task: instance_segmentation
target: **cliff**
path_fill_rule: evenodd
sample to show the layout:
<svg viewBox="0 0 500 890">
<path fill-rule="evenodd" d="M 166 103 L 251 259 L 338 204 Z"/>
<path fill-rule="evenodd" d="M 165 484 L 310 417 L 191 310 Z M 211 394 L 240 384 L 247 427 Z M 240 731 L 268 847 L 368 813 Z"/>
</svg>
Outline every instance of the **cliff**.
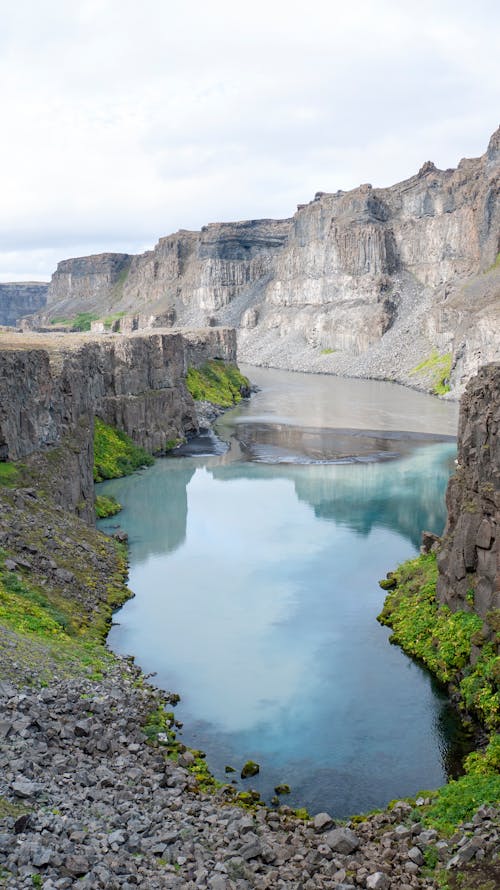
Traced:
<svg viewBox="0 0 500 890">
<path fill-rule="evenodd" d="M 439 577 L 437 587 L 438 599 L 454 610 L 474 610 L 484 621 L 484 635 L 486 639 L 493 633 L 494 611 L 500 609 L 500 364 L 492 364 L 483 368 L 469 383 L 461 403 L 458 439 L 458 460 L 456 473 L 450 481 L 447 494 L 448 518 L 438 556 Z"/>
<path fill-rule="evenodd" d="M 100 317 L 121 313 L 138 315 L 133 327 L 149 326 L 159 314 L 164 325 L 236 325 L 240 360 L 292 369 L 394 379 L 427 390 L 451 388 L 454 396 L 460 393 L 469 377 L 484 363 L 500 359 L 500 212 L 499 208 L 500 128 L 492 137 L 484 156 L 460 161 L 457 169 L 440 170 L 427 161 L 416 175 L 387 189 L 363 185 L 348 192 L 318 193 L 310 203 L 300 206 L 291 220 L 263 220 L 207 225 L 199 232 L 181 231 L 160 240 L 154 249 L 138 256 L 112 253 L 60 262 L 49 287 L 47 314 L 36 323 L 89 311 Z"/>
<path fill-rule="evenodd" d="M 0 283 L 0 325 L 11 326 L 16 325 L 18 319 L 25 315 L 37 313 L 45 307 L 47 300 L 48 283 L 40 282 L 15 282 L 11 283 Z"/>
<path fill-rule="evenodd" d="M 216 357 L 235 362 L 235 332 L 227 329 L 192 332 L 186 337 L 179 333 L 162 332 L 146 335 L 92 337 L 77 335 L 0 335 L 0 460 L 24 460 L 50 481 L 53 499 L 64 507 L 75 511 L 89 522 L 93 522 L 93 424 L 95 415 L 126 432 L 134 441 L 152 453 L 159 453 L 168 448 L 168 443 L 198 429 L 194 404 L 185 384 L 186 368 Z"/>
</svg>

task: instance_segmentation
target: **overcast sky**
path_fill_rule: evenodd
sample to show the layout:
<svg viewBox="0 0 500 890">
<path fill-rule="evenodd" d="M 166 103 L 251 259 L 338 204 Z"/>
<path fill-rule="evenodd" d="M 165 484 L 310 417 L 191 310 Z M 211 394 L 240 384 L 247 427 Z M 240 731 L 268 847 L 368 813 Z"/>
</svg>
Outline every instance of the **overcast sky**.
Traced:
<svg viewBox="0 0 500 890">
<path fill-rule="evenodd" d="M 500 120 L 500 3 L 496 0 L 306 0 L 252 0 L 246 4 L 223 0 L 0 0 L 0 105 L 1 115 L 0 280 L 48 279 L 60 259 L 104 251 L 139 252 L 153 246 L 159 237 L 182 228 L 197 229 L 208 222 L 293 215 L 297 203 L 310 201 L 315 192 L 352 188 L 365 181 L 381 187 L 413 175 L 428 158 L 442 168 L 455 166 L 461 158 L 481 155 Z"/>
</svg>

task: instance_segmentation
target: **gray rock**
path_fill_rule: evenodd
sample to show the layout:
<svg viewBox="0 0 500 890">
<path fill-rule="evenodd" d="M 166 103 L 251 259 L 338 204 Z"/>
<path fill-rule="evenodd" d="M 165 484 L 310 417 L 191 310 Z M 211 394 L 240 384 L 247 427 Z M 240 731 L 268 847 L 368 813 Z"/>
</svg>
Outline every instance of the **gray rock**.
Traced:
<svg viewBox="0 0 500 890">
<path fill-rule="evenodd" d="M 21 777 L 11 784 L 12 790 L 15 796 L 22 798 L 29 798 L 35 796 L 41 787 L 36 783 L 23 777 Z"/>
<path fill-rule="evenodd" d="M 408 854 L 408 858 L 419 866 L 423 865 L 424 858 L 420 849 L 416 845 L 409 850 Z"/>
<path fill-rule="evenodd" d="M 378 871 L 367 877 L 366 882 L 367 890 L 387 890 L 390 886 L 390 881 L 387 875 L 384 872 Z"/>
<path fill-rule="evenodd" d="M 360 845 L 360 841 L 357 835 L 349 828 L 337 828 L 324 835 L 323 839 L 325 844 L 329 846 L 332 851 L 346 855 L 351 853 L 358 849 Z"/>
<path fill-rule="evenodd" d="M 315 815 L 313 821 L 314 829 L 319 833 L 326 831 L 331 828 L 334 827 L 335 823 L 331 816 L 327 812 L 323 812 Z"/>
</svg>

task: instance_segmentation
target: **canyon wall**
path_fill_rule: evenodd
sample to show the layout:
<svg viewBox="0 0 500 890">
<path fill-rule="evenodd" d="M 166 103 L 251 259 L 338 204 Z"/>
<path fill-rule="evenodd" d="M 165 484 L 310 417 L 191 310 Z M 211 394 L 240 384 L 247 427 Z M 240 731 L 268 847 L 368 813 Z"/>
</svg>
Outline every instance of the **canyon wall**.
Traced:
<svg viewBox="0 0 500 890">
<path fill-rule="evenodd" d="M 495 610 L 500 610 L 500 363 L 485 366 L 469 383 L 461 402 L 458 441 L 458 460 L 456 472 L 450 481 L 447 493 L 448 519 L 438 555 L 439 578 L 437 590 L 439 600 L 449 605 L 452 610 L 473 608 L 484 620 L 485 638 L 494 633 Z"/>
<path fill-rule="evenodd" d="M 16 325 L 18 319 L 25 315 L 37 313 L 45 307 L 47 300 L 48 283 L 38 282 L 14 282 L 10 283 L 0 283 L 0 325 L 11 326 Z"/>
<path fill-rule="evenodd" d="M 146 335 L 92 337 L 83 335 L 0 335 L 0 460 L 22 460 L 35 463 L 48 476 L 55 502 L 75 511 L 88 521 L 93 521 L 93 424 L 95 415 L 124 431 L 139 445 L 152 453 L 160 453 L 169 447 L 169 443 L 198 429 L 194 403 L 184 383 L 188 365 L 199 365 L 209 358 L 220 358 L 234 362 L 236 354 L 235 334 L 233 330 L 219 328 L 193 332 L 185 337 L 178 333 L 162 332 Z"/>
<path fill-rule="evenodd" d="M 310 203 L 300 206 L 291 220 L 263 220 L 207 225 L 199 232 L 181 231 L 160 240 L 154 249 L 138 256 L 111 254 L 67 260 L 59 264 L 50 284 L 46 317 L 37 323 L 87 310 L 103 317 L 110 314 L 136 314 L 135 326 L 149 325 L 158 314 L 167 324 L 185 327 L 200 325 L 228 325 L 238 327 L 239 357 L 247 362 L 301 370 L 393 379 L 430 391 L 438 384 L 435 362 L 416 368 L 430 358 L 444 357 L 442 378 L 456 396 L 481 364 L 500 359 L 500 129 L 493 134 L 484 156 L 460 161 L 456 169 L 440 170 L 427 161 L 414 177 L 388 188 L 373 188 L 369 183 L 347 192 L 318 193 Z"/>
</svg>

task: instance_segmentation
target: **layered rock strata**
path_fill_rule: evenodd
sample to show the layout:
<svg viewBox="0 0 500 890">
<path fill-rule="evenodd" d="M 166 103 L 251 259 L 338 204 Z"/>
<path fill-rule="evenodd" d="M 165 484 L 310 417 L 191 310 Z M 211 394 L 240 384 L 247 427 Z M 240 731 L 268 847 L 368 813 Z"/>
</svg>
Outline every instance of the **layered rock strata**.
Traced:
<svg viewBox="0 0 500 890">
<path fill-rule="evenodd" d="M 183 380 L 189 365 L 198 366 L 211 357 L 235 362 L 235 331 L 220 328 L 186 334 L 163 332 L 147 335 L 93 337 L 54 335 L 50 337 L 17 335 L 7 338 L 0 334 L 0 460 L 30 459 L 39 463 L 43 460 L 55 469 L 51 477 L 55 500 L 88 520 L 93 521 L 93 420 L 95 415 L 124 431 L 139 445 L 152 453 L 162 453 L 172 440 L 181 438 L 197 429 L 195 406 Z"/>
<path fill-rule="evenodd" d="M 48 283 L 40 282 L 13 282 L 11 283 L 0 283 L 0 325 L 15 326 L 20 318 L 25 315 L 37 313 L 45 307 L 47 300 Z"/>
<path fill-rule="evenodd" d="M 313 201 L 299 207 L 291 220 L 264 220 L 208 225 L 199 232 L 182 231 L 161 239 L 153 250 L 137 256 L 107 254 L 61 262 L 50 283 L 47 318 L 86 311 L 102 314 L 123 312 L 134 317 L 136 326 L 150 325 L 157 314 L 180 326 L 227 324 L 237 326 L 241 360 L 292 369 L 394 379 L 427 390 L 437 385 L 433 368 L 414 369 L 434 353 L 452 356 L 450 383 L 455 396 L 482 363 L 500 359 L 500 204 L 500 129 L 492 136 L 486 153 L 479 158 L 462 160 L 456 169 L 440 170 L 427 161 L 416 175 L 387 189 L 366 184 L 347 192 L 317 193 Z"/>
<path fill-rule="evenodd" d="M 484 620 L 485 639 L 494 632 L 495 610 L 500 610 L 500 364 L 492 364 L 481 369 L 478 375 L 471 380 L 461 401 L 458 440 L 458 460 L 456 472 L 450 481 L 447 493 L 448 520 L 438 554 L 439 577 L 437 590 L 439 599 L 454 611 L 458 609 L 474 609 Z"/>
</svg>

